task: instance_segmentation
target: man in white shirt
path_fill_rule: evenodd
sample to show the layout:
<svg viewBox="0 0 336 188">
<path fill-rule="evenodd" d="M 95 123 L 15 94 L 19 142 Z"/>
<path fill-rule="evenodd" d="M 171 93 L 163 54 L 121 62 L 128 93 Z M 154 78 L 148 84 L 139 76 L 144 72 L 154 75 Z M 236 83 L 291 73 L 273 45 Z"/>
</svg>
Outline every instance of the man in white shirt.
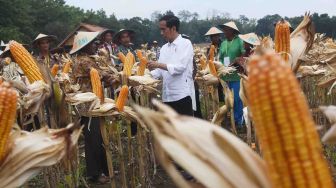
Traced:
<svg viewBox="0 0 336 188">
<path fill-rule="evenodd" d="M 160 19 L 159 26 L 161 31 L 161 35 L 168 41 L 160 50 L 160 56 L 158 62 L 148 62 L 148 68 L 153 71 L 150 72 L 154 77 L 163 81 L 162 94 L 162 99 L 164 103 L 170 106 L 179 113 L 192 116 L 193 114 L 193 110 L 196 110 L 195 95 L 194 83 L 192 75 L 193 71 L 193 57 L 194 55 L 192 43 L 188 39 L 184 39 L 179 33 L 180 20 L 175 16 L 171 15 L 165 15 Z"/>
</svg>

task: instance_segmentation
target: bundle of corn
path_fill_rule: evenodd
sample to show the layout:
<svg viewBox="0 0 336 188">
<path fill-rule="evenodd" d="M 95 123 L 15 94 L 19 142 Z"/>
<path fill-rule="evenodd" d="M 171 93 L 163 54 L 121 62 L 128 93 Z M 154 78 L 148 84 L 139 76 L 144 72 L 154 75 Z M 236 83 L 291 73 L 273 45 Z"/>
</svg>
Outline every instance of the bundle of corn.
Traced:
<svg viewBox="0 0 336 188">
<path fill-rule="evenodd" d="M 66 156 L 68 156 L 77 142 L 81 132 L 80 126 L 72 124 L 65 128 L 57 130 L 55 130 L 44 128 L 34 132 L 29 132 L 13 129 L 10 139 L 6 139 L 6 137 L 1 137 L 1 143 L 7 142 L 10 150 L 6 157 L 0 165 L 0 187 L 21 187 L 27 180 L 31 178 L 44 168 L 55 164 L 62 160 Z M 15 119 L 10 117 L 11 121 Z M 14 116 L 15 118 L 15 111 L 13 112 Z M 14 103 L 10 105 L 13 107 Z M 12 103 L 13 99 L 9 102 Z M 9 103 L 7 100 L 7 106 Z M 5 124 L 1 125 L 5 127 Z"/>
<path fill-rule="evenodd" d="M 174 163 L 175 162 L 189 173 L 201 184 L 206 187 L 231 187 L 236 188 L 240 187 L 261 188 L 271 187 L 265 164 L 259 156 L 250 149 L 247 145 L 227 131 L 206 121 L 187 116 L 181 116 L 167 106 L 155 101 L 153 103 L 159 110 L 159 112 L 139 107 L 135 107 L 137 111 L 153 132 L 156 143 L 156 154 L 162 166 L 172 178 L 179 187 L 194 187 L 190 183 L 185 181 L 184 179 L 176 169 Z"/>
<path fill-rule="evenodd" d="M 280 53 L 283 59 L 287 62 L 289 61 L 290 45 L 290 26 L 288 22 L 282 19 L 283 20 L 279 21 L 276 25 L 275 32 L 275 52 Z"/>
<path fill-rule="evenodd" d="M 274 187 L 333 187 L 333 183 L 329 169 L 322 152 L 322 148 L 317 131 L 305 98 L 301 91 L 299 84 L 289 66 L 283 61 L 279 55 L 273 54 L 267 54 L 267 55 L 255 58 L 254 61 L 249 63 L 249 77 L 247 85 L 248 103 L 251 110 L 257 133 L 260 142 L 262 153 L 266 162 Z"/>
<path fill-rule="evenodd" d="M 31 114 L 37 113 L 41 108 L 42 107 L 44 102 L 47 98 L 51 96 L 51 90 L 49 86 L 42 81 L 37 81 L 27 86 L 28 93 L 22 96 L 22 103 L 24 114 L 28 115 Z"/>
<path fill-rule="evenodd" d="M 73 62 L 70 56 L 68 55 L 62 55 L 62 59 L 63 65 L 62 73 L 67 74 L 71 71 L 71 67 L 73 63 Z"/>
<path fill-rule="evenodd" d="M 93 93 L 95 93 L 100 100 L 102 104 L 103 102 L 104 104 L 104 96 L 103 89 L 100 77 L 98 72 L 95 68 L 91 68 L 90 71 L 90 76 L 91 82 Z"/>
<path fill-rule="evenodd" d="M 23 72 L 27 77 L 30 83 L 32 83 L 36 81 L 44 80 L 42 75 L 34 59 L 30 53 L 19 43 L 15 41 L 10 41 L 9 44 L 10 51 L 15 61 L 21 68 Z"/>
</svg>

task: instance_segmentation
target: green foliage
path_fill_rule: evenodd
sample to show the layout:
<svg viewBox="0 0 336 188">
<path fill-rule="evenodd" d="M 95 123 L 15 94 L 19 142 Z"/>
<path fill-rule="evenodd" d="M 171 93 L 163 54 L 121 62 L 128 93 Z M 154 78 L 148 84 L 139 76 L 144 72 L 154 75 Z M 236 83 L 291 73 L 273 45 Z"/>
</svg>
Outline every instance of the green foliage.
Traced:
<svg viewBox="0 0 336 188">
<path fill-rule="evenodd" d="M 0 10 L 1 14 L 0 19 L 0 39 L 6 41 L 13 39 L 28 44 L 36 37 L 38 33 L 52 34 L 58 36 L 58 42 L 62 41 L 80 22 L 84 22 L 99 25 L 117 31 L 122 28 L 132 29 L 136 32 L 136 36 L 133 42 L 137 45 L 157 40 L 162 44 L 164 43 L 158 27 L 158 21 L 161 16 L 165 14 L 176 14 L 181 20 L 181 27 L 180 32 L 189 35 L 194 43 L 208 42 L 208 38 L 203 36 L 211 26 L 217 26 L 229 21 L 234 21 L 243 33 L 255 32 L 260 35 L 269 35 L 273 36 L 274 30 L 273 24 L 282 18 L 280 15 L 268 15 L 258 20 L 248 18 L 242 15 L 237 18 L 231 18 L 229 14 L 216 11 L 211 12 L 206 19 L 200 19 L 198 13 L 192 12 L 185 10 L 175 13 L 169 10 L 165 12 L 157 11 L 153 12 L 150 19 L 145 18 L 135 17 L 128 19 L 122 19 L 118 20 L 114 14 L 108 16 L 103 9 L 95 11 L 90 9 L 86 11 L 77 7 L 66 5 L 64 0 L 0 0 Z M 314 13 L 312 17 L 315 24 L 317 32 L 324 33 L 328 36 L 336 38 L 336 16 L 330 16 L 327 14 L 320 14 Z M 298 17 L 286 18 L 294 28 L 301 22 L 303 15 Z"/>
</svg>

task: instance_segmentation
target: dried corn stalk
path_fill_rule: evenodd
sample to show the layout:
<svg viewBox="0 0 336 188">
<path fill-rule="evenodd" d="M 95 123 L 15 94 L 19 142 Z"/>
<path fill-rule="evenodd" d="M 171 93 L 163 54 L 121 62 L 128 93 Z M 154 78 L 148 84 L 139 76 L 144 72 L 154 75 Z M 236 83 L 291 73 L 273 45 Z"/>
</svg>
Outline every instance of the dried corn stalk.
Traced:
<svg viewBox="0 0 336 188">
<path fill-rule="evenodd" d="M 154 105 L 158 108 L 160 112 L 138 107 L 136 109 L 143 119 L 152 130 L 154 134 L 155 140 L 157 145 L 156 152 L 161 164 L 179 187 L 193 187 L 187 182 L 186 182 L 176 170 L 172 160 L 174 161 L 187 171 L 202 184 L 206 187 L 231 187 L 236 188 L 247 187 L 252 188 L 256 187 L 261 188 L 271 187 L 267 174 L 265 165 L 261 158 L 254 153 L 248 146 L 230 133 L 225 130 L 206 121 L 186 116 L 180 116 L 169 107 L 158 102 L 154 101 Z"/>
</svg>

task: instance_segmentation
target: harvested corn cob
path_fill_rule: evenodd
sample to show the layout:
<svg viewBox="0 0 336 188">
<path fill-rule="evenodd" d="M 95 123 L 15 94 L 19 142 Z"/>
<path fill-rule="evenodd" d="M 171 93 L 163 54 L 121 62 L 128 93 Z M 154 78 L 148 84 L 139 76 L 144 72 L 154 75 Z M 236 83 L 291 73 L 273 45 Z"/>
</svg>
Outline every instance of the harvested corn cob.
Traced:
<svg viewBox="0 0 336 188">
<path fill-rule="evenodd" d="M 67 61 L 69 62 L 66 62 L 63 68 L 62 72 L 65 73 L 69 73 L 70 71 L 72 62 L 71 61 Z"/>
<path fill-rule="evenodd" d="M 8 153 L 9 149 L 9 139 L 11 130 L 13 125 L 15 121 L 16 112 L 17 108 L 17 94 L 14 89 L 12 89 L 10 85 L 8 83 L 4 82 L 4 83 L 0 85 L 0 122 L 1 120 L 0 127 L 0 166 L 3 161 Z"/>
<path fill-rule="evenodd" d="M 217 77 L 218 75 L 217 76 L 217 71 L 213 61 L 211 60 L 209 60 L 209 64 L 208 64 L 210 72 L 212 75 Z"/>
<path fill-rule="evenodd" d="M 209 52 L 209 61 L 214 61 L 215 53 L 215 46 L 213 45 L 211 45 Z"/>
<path fill-rule="evenodd" d="M 43 80 L 43 77 L 34 59 L 30 53 L 19 43 L 15 41 L 11 41 L 9 44 L 10 50 L 11 53 L 15 60 L 15 61 L 20 67 L 23 71 L 24 73 L 27 77 L 30 83 L 32 83 L 36 81 Z"/>
<path fill-rule="evenodd" d="M 59 69 L 59 65 L 58 64 L 54 64 L 52 68 L 51 69 L 51 74 L 54 78 L 57 74 Z"/>
<path fill-rule="evenodd" d="M 124 65 L 123 70 L 124 75 L 127 77 L 131 76 L 132 72 L 133 62 L 132 56 L 128 55 L 126 56 L 128 57 L 126 57 Z"/>
<path fill-rule="evenodd" d="M 139 76 L 143 76 L 148 62 L 147 59 L 148 58 L 143 57 L 143 55 L 141 51 L 142 50 L 137 50 L 137 56 L 140 62 L 139 67 L 138 65 L 137 75 Z"/>
<path fill-rule="evenodd" d="M 143 57 L 143 55 L 141 50 L 137 50 L 136 52 L 138 59 L 142 59 Z"/>
<path fill-rule="evenodd" d="M 251 110 L 256 127 L 257 135 L 259 139 L 263 155 L 269 169 L 274 187 L 285 188 L 321 187 L 326 188 L 334 187 L 331 175 L 322 152 L 322 148 L 316 128 L 308 107 L 307 101 L 301 91 L 299 84 L 289 66 L 285 64 L 281 57 L 275 54 L 269 54 L 265 56 L 253 59 L 249 64 L 249 80 L 247 86 L 247 93 Z"/>
<path fill-rule="evenodd" d="M 135 58 L 133 54 L 134 53 L 128 52 L 126 56 L 126 58 L 130 61 L 132 66 L 135 64 Z"/>
<path fill-rule="evenodd" d="M 126 63 L 126 59 L 125 55 L 121 52 L 119 52 L 118 55 L 119 60 L 124 64 Z"/>
<path fill-rule="evenodd" d="M 275 32 L 275 50 L 277 53 L 281 53 L 281 55 L 286 62 L 288 62 L 289 58 L 290 48 L 290 30 L 289 23 L 284 20 L 280 20 L 276 25 Z"/>
<path fill-rule="evenodd" d="M 93 93 L 95 93 L 97 97 L 101 100 L 101 103 L 105 102 L 104 101 L 104 97 L 103 90 L 100 78 L 98 71 L 94 68 L 91 68 L 90 71 L 90 76 L 91 82 Z"/>
<path fill-rule="evenodd" d="M 129 90 L 127 85 L 126 85 L 122 86 L 122 87 L 119 94 L 118 99 L 117 97 L 116 107 L 120 113 L 121 112 L 124 110 L 124 107 L 127 101 L 128 95 Z"/>
<path fill-rule="evenodd" d="M 200 59 L 201 70 L 207 69 L 206 68 L 207 64 L 206 63 L 206 57 L 202 56 Z"/>
<path fill-rule="evenodd" d="M 144 76 L 145 70 L 148 62 L 146 58 L 144 58 L 144 57 L 140 59 L 140 63 L 137 71 L 137 75 L 140 76 Z"/>
</svg>

